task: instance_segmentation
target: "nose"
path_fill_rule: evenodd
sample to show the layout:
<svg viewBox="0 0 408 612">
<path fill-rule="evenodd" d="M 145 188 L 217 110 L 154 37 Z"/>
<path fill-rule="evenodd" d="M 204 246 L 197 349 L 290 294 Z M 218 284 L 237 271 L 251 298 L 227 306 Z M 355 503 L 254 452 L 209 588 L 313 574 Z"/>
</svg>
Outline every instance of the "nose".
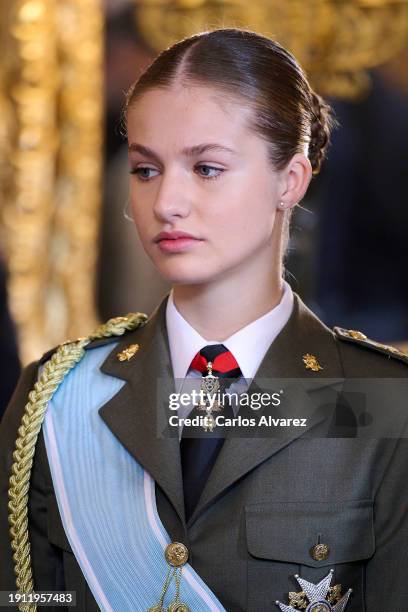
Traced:
<svg viewBox="0 0 408 612">
<path fill-rule="evenodd" d="M 170 221 L 175 217 L 185 218 L 189 213 L 191 208 L 188 191 L 188 186 L 179 173 L 172 173 L 168 171 L 162 174 L 160 182 L 153 206 L 154 213 L 157 219 L 163 222 Z"/>
</svg>

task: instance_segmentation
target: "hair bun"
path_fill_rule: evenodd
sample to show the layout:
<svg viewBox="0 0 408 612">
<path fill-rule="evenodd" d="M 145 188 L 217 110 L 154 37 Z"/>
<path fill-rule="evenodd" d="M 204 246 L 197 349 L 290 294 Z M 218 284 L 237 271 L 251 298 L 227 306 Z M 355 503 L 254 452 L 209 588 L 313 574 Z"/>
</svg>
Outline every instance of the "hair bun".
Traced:
<svg viewBox="0 0 408 612">
<path fill-rule="evenodd" d="M 330 142 L 330 134 L 333 127 L 337 125 L 332 108 L 317 94 L 311 90 L 311 105 L 312 109 L 311 132 L 311 137 L 309 147 L 309 154 L 308 156 L 312 166 L 313 174 L 318 174 L 326 154 L 327 149 Z"/>
</svg>

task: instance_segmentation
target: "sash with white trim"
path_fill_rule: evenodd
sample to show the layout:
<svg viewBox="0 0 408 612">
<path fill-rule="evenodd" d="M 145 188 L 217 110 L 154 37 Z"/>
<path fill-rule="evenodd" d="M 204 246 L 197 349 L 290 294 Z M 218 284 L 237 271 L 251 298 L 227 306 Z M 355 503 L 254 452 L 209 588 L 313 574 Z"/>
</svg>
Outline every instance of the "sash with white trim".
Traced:
<svg viewBox="0 0 408 612">
<path fill-rule="evenodd" d="M 158 515 L 155 496 L 155 483 L 151 477 L 120 443 L 99 416 L 98 411 L 124 385 L 125 381 L 104 375 L 99 368 L 114 346 L 110 344 L 86 352 L 85 356 L 66 377 L 49 403 L 43 426 L 45 444 L 58 506 L 66 535 L 88 585 L 101 610 L 105 612 L 146 611 L 158 601 L 168 567 L 163 551 L 171 541 Z M 187 604 L 192 612 L 225 612 L 224 607 L 188 563 L 182 569 L 181 601 Z M 164 602 L 165 607 L 175 598 L 175 584 L 171 582 Z"/>
</svg>

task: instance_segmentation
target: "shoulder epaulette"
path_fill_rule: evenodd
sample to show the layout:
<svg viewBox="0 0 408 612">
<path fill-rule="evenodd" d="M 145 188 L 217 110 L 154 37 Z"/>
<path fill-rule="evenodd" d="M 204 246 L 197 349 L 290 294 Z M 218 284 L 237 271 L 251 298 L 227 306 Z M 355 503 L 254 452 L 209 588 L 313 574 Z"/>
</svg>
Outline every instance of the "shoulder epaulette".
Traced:
<svg viewBox="0 0 408 612">
<path fill-rule="evenodd" d="M 85 340 L 89 341 L 84 345 L 84 349 L 95 348 L 116 341 L 118 337 L 132 331 L 138 327 L 142 326 L 147 322 L 148 316 L 144 313 L 137 312 L 113 318 L 102 324 L 87 337 L 80 337 L 75 340 L 68 340 L 58 345 L 44 353 L 40 359 L 39 364 L 44 364 L 58 349 L 61 346 L 77 343 Z"/>
<path fill-rule="evenodd" d="M 46 361 L 52 357 L 52 356 L 56 351 L 59 347 L 58 345 L 50 349 L 43 354 L 39 360 L 39 365 L 42 365 L 47 362 Z"/>
<path fill-rule="evenodd" d="M 337 326 L 333 328 L 333 330 L 337 338 L 349 342 L 368 348 L 375 350 L 389 357 L 393 357 L 408 364 L 408 354 L 395 347 L 383 344 L 370 339 L 363 333 L 361 331 L 345 329 Z"/>
</svg>

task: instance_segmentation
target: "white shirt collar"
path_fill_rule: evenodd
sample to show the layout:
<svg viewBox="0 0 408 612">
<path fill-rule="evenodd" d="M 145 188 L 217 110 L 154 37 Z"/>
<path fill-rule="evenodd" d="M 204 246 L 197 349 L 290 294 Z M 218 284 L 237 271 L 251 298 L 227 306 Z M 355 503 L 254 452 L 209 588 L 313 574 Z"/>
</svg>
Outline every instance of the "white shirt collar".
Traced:
<svg viewBox="0 0 408 612">
<path fill-rule="evenodd" d="M 283 280 L 283 292 L 281 300 L 278 305 L 264 315 L 242 328 L 222 342 L 234 356 L 240 367 L 244 378 L 253 378 L 269 347 L 288 321 L 293 307 L 293 293 L 289 284 Z M 171 289 L 166 308 L 166 322 L 174 379 L 182 379 L 186 377 L 192 360 L 197 352 L 208 344 L 220 344 L 218 340 L 206 340 L 187 322 L 177 309 L 173 300 L 173 291 Z"/>
</svg>

